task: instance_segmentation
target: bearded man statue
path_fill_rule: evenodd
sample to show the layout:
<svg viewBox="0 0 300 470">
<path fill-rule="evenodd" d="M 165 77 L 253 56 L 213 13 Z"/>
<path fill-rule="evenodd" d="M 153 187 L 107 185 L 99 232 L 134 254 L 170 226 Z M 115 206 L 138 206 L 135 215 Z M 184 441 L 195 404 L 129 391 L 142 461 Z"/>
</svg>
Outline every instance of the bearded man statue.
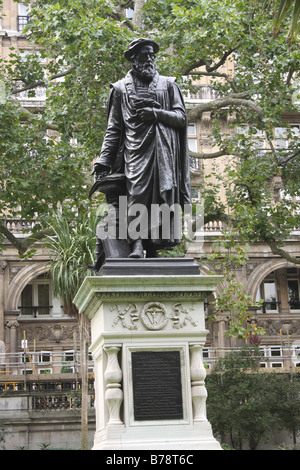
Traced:
<svg viewBox="0 0 300 470">
<path fill-rule="evenodd" d="M 111 86 L 108 108 L 108 123 L 99 158 L 94 166 L 95 180 L 101 180 L 105 175 L 120 173 L 125 175 L 127 205 L 130 223 L 132 216 L 131 209 L 136 205 L 145 207 L 148 219 L 146 234 L 135 239 L 128 238 L 131 248 L 130 257 L 139 258 L 144 257 L 144 250 L 147 257 L 156 257 L 158 250 L 171 248 L 182 242 L 179 235 L 171 226 L 168 237 L 164 237 L 162 227 L 153 235 L 153 216 L 151 219 L 151 208 L 164 205 L 171 208 L 178 204 L 183 210 L 185 204 L 190 204 L 190 176 L 187 137 L 187 121 L 184 100 L 175 79 L 159 75 L 154 64 L 155 55 L 159 50 L 158 44 L 151 39 L 140 38 L 132 42 L 125 53 L 125 57 L 131 64 L 131 69 L 125 77 Z M 158 223 L 162 224 L 162 218 Z"/>
</svg>

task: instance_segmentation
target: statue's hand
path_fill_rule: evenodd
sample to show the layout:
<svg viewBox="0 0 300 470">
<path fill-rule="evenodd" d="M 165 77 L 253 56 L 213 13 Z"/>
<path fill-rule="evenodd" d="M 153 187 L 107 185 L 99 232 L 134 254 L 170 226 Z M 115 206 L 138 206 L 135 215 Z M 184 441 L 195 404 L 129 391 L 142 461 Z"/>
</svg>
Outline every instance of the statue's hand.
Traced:
<svg viewBox="0 0 300 470">
<path fill-rule="evenodd" d="M 140 119 L 147 122 L 155 121 L 156 119 L 155 113 L 152 107 L 148 107 L 141 109 L 137 110 L 137 114 L 139 119 Z"/>
<path fill-rule="evenodd" d="M 110 168 L 101 164 L 97 163 L 95 163 L 94 166 L 94 171 L 93 169 L 92 175 L 94 175 L 94 180 L 95 182 L 101 179 L 108 174 L 109 174 L 110 170 Z"/>
</svg>

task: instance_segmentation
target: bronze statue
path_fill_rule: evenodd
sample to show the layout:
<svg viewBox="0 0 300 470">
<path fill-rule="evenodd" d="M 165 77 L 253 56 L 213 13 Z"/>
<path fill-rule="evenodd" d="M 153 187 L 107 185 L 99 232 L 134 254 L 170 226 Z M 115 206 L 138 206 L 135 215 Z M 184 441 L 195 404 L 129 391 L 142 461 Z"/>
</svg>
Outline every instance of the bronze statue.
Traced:
<svg viewBox="0 0 300 470">
<path fill-rule="evenodd" d="M 158 44 L 151 39 L 140 38 L 132 42 L 125 53 L 125 58 L 131 62 L 131 69 L 125 77 L 111 86 L 108 108 L 108 123 L 99 159 L 94 166 L 96 184 L 104 181 L 107 176 L 116 177 L 120 184 L 124 182 L 129 218 L 131 208 L 137 204 L 142 204 L 150 214 L 152 205 L 166 204 L 170 207 L 177 203 L 183 208 L 185 204 L 190 204 L 190 176 L 187 140 L 186 112 L 183 98 L 175 79 L 159 75 L 154 65 L 155 54 L 160 50 Z M 129 239 L 131 250 L 129 257 L 142 257 L 145 249 L 147 257 L 155 257 L 158 249 L 173 247 L 181 242 L 180 237 L 174 238 L 172 229 L 169 238 L 165 239 L 159 236 L 154 239 L 150 235 L 133 240 Z M 151 223 L 149 214 L 149 230 Z M 101 183 L 98 189 L 101 191 Z"/>
</svg>

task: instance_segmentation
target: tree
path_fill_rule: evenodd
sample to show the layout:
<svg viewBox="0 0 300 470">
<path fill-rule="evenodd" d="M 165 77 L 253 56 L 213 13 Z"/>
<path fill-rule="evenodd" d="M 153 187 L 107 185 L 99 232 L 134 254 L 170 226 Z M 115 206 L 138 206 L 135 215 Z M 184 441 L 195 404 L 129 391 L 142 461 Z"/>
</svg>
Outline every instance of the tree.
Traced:
<svg viewBox="0 0 300 470">
<path fill-rule="evenodd" d="M 32 32 L 27 35 L 33 49 L 31 53 L 21 55 L 13 49 L 8 57 L 0 59 L 0 81 L 2 88 L 0 107 L 0 193 L 1 207 L 0 242 L 6 236 L 22 256 L 50 231 L 47 225 L 53 211 L 59 208 L 68 219 L 72 219 L 75 213 L 83 214 L 88 207 L 92 208 L 94 202 L 88 200 L 88 190 L 92 183 L 91 174 L 92 160 L 99 152 L 106 119 L 105 106 L 109 89 L 109 79 L 116 79 L 123 63 L 122 52 L 130 37 L 119 18 L 106 18 L 107 2 L 97 2 L 92 6 L 90 2 L 76 2 L 46 3 L 38 2 L 32 7 L 31 18 Z M 25 240 L 18 239 L 6 228 L 5 219 L 20 217 L 27 223 L 34 219 L 35 224 Z M 45 107 L 38 111 L 25 109 L 19 99 L 23 92 L 35 97 L 36 90 L 41 86 L 46 89 L 47 98 Z"/>
<path fill-rule="evenodd" d="M 251 450 L 255 450 L 260 442 L 270 439 L 273 433 L 282 428 L 289 429 L 299 429 L 298 406 L 291 407 L 291 396 L 286 405 L 285 399 L 291 392 L 295 393 L 295 387 L 291 387 L 290 377 L 288 375 L 259 373 L 259 362 L 261 355 L 258 347 L 245 346 L 238 351 L 229 354 L 218 362 L 206 379 L 206 383 L 208 391 L 208 400 L 207 404 L 208 418 L 212 425 L 214 432 L 221 436 L 222 440 L 229 438 L 232 446 L 237 449 L 242 449 L 246 444 Z M 299 381 L 296 387 L 299 396 Z"/>
<path fill-rule="evenodd" d="M 234 236 L 228 234 L 213 244 L 211 253 L 202 255 L 201 261 L 205 261 L 213 262 L 214 271 L 222 273 L 223 279 L 222 283 L 224 288 L 221 293 L 217 294 L 214 300 L 210 303 L 213 312 L 207 315 L 208 321 L 213 321 L 220 315 L 228 314 L 228 328 L 226 332 L 227 336 L 242 339 L 248 339 L 265 334 L 265 330 L 257 326 L 256 322 L 251 322 L 252 318 L 251 307 L 257 306 L 245 292 L 245 288 L 237 278 L 236 271 L 240 266 L 245 266 L 248 258 L 247 249 L 247 245 L 241 245 Z"/>
<path fill-rule="evenodd" d="M 152 35 L 158 40 L 161 50 L 156 60 L 160 73 L 175 76 L 184 90 L 195 91 L 195 80 L 205 77 L 209 79 L 218 97 L 188 109 L 189 122 L 194 122 L 207 112 L 211 113 L 212 125 L 210 138 L 211 152 L 192 154 L 204 167 L 207 159 L 214 159 L 218 177 L 220 158 L 227 163 L 220 181 L 226 192 L 225 200 L 220 199 L 217 185 L 208 185 L 205 178 L 201 187 L 203 197 L 210 201 L 206 206 L 206 221 L 215 218 L 226 220 L 243 241 L 251 243 L 262 242 L 268 244 L 272 252 L 298 264 L 300 260 L 285 249 L 284 242 L 293 228 L 299 225 L 299 137 L 296 129 L 290 127 L 284 114 L 299 112 L 297 101 L 300 56 L 298 36 L 291 44 L 286 37 L 291 24 L 289 16 L 283 19 L 279 31 L 274 35 L 274 3 L 257 0 L 193 0 L 187 3 L 177 0 L 152 0 L 122 3 L 116 0 L 37 1 L 33 4 L 27 33 L 29 41 L 35 45 L 35 53 L 21 58 L 12 50 L 10 57 L 1 61 L 0 78 L 4 84 L 6 98 L 0 106 L 0 153 L 2 218 L 20 216 L 27 220 L 37 218 L 33 235 L 21 242 L 10 234 L 3 223 L 0 230 L 24 254 L 36 240 L 43 237 L 49 210 L 60 206 L 67 216 L 75 206 L 81 212 L 87 205 L 87 187 L 90 183 L 91 159 L 99 153 L 106 119 L 105 105 L 109 90 L 109 82 L 119 79 L 129 68 L 122 54 L 130 40 L 139 35 Z M 42 113 L 32 113 L 22 108 L 16 98 L 21 90 L 34 94 L 37 87 L 42 85 L 48 90 L 46 106 Z M 284 128 L 289 145 L 287 149 L 278 149 L 274 144 L 275 128 Z M 134 7 L 134 18 L 131 23 L 124 15 L 124 7 Z M 263 135 L 268 145 L 267 150 L 257 149 L 257 139 Z M 59 133 L 60 138 L 45 137 L 46 130 Z M 230 115 L 230 125 L 226 130 L 221 123 Z M 70 143 L 70 137 L 76 137 L 78 145 L 74 149 Z M 40 57 L 48 58 L 41 64 Z"/>
<path fill-rule="evenodd" d="M 73 299 L 87 274 L 92 274 L 89 270 L 89 266 L 93 264 L 94 255 L 96 246 L 94 233 L 95 234 L 98 220 L 98 216 L 94 213 L 87 214 L 72 225 L 59 212 L 53 215 L 51 224 L 49 226 L 52 235 L 48 235 L 44 243 L 49 250 L 50 254 L 50 272 L 52 276 L 53 284 L 53 292 L 55 296 L 63 299 L 65 312 L 71 316 L 79 315 L 76 307 L 73 303 Z M 88 350 L 90 342 L 89 331 L 89 320 L 83 315 L 78 316 L 80 336 L 81 366 L 81 375 L 82 379 L 81 388 L 81 450 L 88 450 Z"/>
<path fill-rule="evenodd" d="M 278 254 L 298 264 L 300 259 L 291 256 L 282 247 L 288 233 L 299 224 L 299 182 L 298 178 L 299 154 L 299 138 L 288 125 L 282 122 L 284 111 L 297 111 L 293 97 L 299 76 L 299 51 L 297 39 L 293 45 L 287 45 L 285 25 L 275 37 L 273 13 L 263 2 L 224 1 L 220 2 L 193 1 L 187 6 L 181 2 L 159 2 L 160 9 L 156 6 L 155 13 L 157 34 L 166 46 L 172 44 L 169 60 L 177 75 L 187 74 L 193 78 L 209 77 L 220 97 L 215 100 L 195 106 L 189 113 L 190 121 L 200 119 L 203 113 L 210 111 L 214 120 L 212 130 L 212 147 L 217 144 L 220 149 L 216 152 L 194 155 L 203 160 L 227 157 L 227 168 L 218 180 L 226 189 L 226 204 L 230 217 L 225 213 L 215 197 L 214 208 L 244 240 L 252 242 L 262 241 L 268 244 L 274 254 Z M 290 149 L 280 150 L 274 147 L 274 131 L 275 127 L 285 127 Z M 227 112 L 233 120 L 227 132 L 223 130 L 219 118 Z M 257 140 L 260 135 L 264 135 L 269 145 L 268 151 L 256 150 Z M 234 57 L 234 73 L 230 74 L 221 69 L 227 59 L 232 62 Z M 204 182 L 202 190 L 205 199 L 207 191 L 212 200 L 212 190 Z M 151 2 L 146 1 L 147 12 L 151 10 Z M 149 21 L 153 22 L 153 15 L 149 13 Z M 162 9 L 166 14 L 162 20 Z M 248 127 L 245 133 L 245 123 Z"/>
<path fill-rule="evenodd" d="M 293 440 L 294 447 L 297 443 L 297 436 L 300 430 L 300 420 L 299 416 L 300 402 L 299 388 L 300 390 L 299 377 L 296 373 L 292 378 L 284 376 L 279 377 L 276 385 L 278 389 L 278 395 L 280 395 L 280 406 L 277 411 L 279 416 L 280 422 L 282 427 L 291 433 Z"/>
</svg>

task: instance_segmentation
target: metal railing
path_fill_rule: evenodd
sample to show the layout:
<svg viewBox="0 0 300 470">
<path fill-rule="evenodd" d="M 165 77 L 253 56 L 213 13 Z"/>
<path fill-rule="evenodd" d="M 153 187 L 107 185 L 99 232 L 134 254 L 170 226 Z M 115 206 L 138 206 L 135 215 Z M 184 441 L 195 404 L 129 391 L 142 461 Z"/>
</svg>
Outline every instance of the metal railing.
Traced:
<svg viewBox="0 0 300 470">
<path fill-rule="evenodd" d="M 61 393 L 51 394 L 46 393 L 42 395 L 36 395 L 31 398 L 31 409 L 34 411 L 53 411 L 68 410 L 81 409 L 81 398 L 80 394 L 76 394 L 72 393 L 69 394 Z M 93 400 L 91 395 L 89 404 L 90 408 L 93 406 Z"/>
<path fill-rule="evenodd" d="M 18 306 L 18 308 L 21 312 L 22 315 L 30 315 L 37 319 L 38 315 L 49 315 L 53 306 L 47 305 L 41 306 Z"/>
<path fill-rule="evenodd" d="M 73 360 L 66 360 L 66 354 L 51 353 L 43 351 L 37 352 L 26 352 L 17 353 L 4 353 L 0 354 L 0 397 L 22 396 L 28 396 L 26 407 L 29 411 L 45 411 L 76 410 L 80 409 L 81 405 L 81 370 L 80 353 L 73 354 Z M 89 360 L 88 387 L 88 408 L 91 409 L 94 405 L 94 389 L 93 362 Z M 49 360 L 42 360 L 46 358 Z"/>
<path fill-rule="evenodd" d="M 193 92 L 188 91 L 185 95 L 185 99 L 189 102 L 199 101 L 206 102 L 219 98 L 220 95 L 219 95 L 218 91 L 214 89 L 212 85 L 211 85 L 205 84 L 207 85 L 196 85 L 195 87 L 195 91 Z"/>
<path fill-rule="evenodd" d="M 18 94 L 18 98 L 22 101 L 23 100 L 31 100 L 31 101 L 35 100 L 40 101 L 44 101 L 46 98 L 46 87 L 39 86 L 30 91 L 25 91 L 21 92 Z"/>
<path fill-rule="evenodd" d="M 294 370 L 300 371 L 300 342 L 299 345 L 277 345 L 259 346 L 259 354 L 256 358 L 261 369 L 271 369 L 278 368 L 291 370 L 296 371 Z M 207 368 L 211 368 L 216 364 L 218 360 L 225 357 L 230 353 L 241 351 L 241 348 L 227 347 L 219 348 L 221 347 L 209 347 L 203 349 L 203 360 Z"/>
<path fill-rule="evenodd" d="M 76 389 L 76 381 L 80 375 L 81 365 L 80 352 L 72 353 L 69 352 L 63 353 L 44 351 L 35 352 L 25 351 L 27 352 L 9 353 L 4 353 L 0 354 L 0 384 L 2 384 L 2 392 L 9 386 L 5 384 L 13 384 L 15 381 L 15 390 L 22 390 L 27 381 L 31 391 L 41 390 L 40 384 L 44 384 L 41 389 L 44 390 L 47 384 L 48 390 L 62 390 L 63 384 L 51 378 L 64 375 L 64 381 L 68 382 L 67 386 L 71 390 Z M 279 344 L 259 346 L 259 354 L 258 359 L 262 368 L 265 367 L 300 367 L 300 342 L 296 344 L 285 345 Z M 210 367 L 214 365 L 218 360 L 233 352 L 237 352 L 242 349 L 238 347 L 203 347 L 203 361 Z M 93 372 L 94 362 L 89 360 L 88 367 L 90 375 Z M 66 355 L 70 354 L 71 360 L 66 360 Z M 13 380 L 17 374 L 16 380 Z"/>
<path fill-rule="evenodd" d="M 38 351 L 31 351 L 25 348 L 24 352 L 6 353 L 0 353 L 0 378 L 2 379 L 9 375 L 17 375 L 27 377 L 33 374 L 37 374 L 41 376 L 48 376 L 52 374 L 77 374 L 80 372 L 81 364 L 80 352 L 70 351 L 60 352 L 48 351 L 44 350 Z M 88 367 L 89 371 L 93 373 L 93 361 L 89 359 Z"/>
</svg>

